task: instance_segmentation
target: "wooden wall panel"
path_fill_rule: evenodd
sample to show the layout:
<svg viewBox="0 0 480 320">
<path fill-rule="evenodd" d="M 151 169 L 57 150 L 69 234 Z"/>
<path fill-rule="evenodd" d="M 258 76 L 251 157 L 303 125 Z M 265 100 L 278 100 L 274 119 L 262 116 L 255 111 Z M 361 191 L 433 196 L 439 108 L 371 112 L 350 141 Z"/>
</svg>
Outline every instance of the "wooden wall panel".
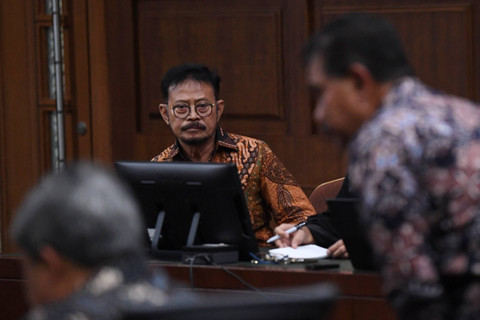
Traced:
<svg viewBox="0 0 480 320">
<path fill-rule="evenodd" d="M 381 6 L 378 1 L 366 1 L 359 5 L 357 1 L 340 1 L 336 2 L 317 0 L 315 10 L 315 24 L 317 29 L 324 23 L 343 13 L 354 11 L 363 11 L 383 15 L 390 19 L 397 29 L 402 39 L 408 57 L 418 77 L 427 84 L 449 93 L 472 99 L 478 99 L 478 72 L 475 72 L 475 57 L 474 23 L 478 24 L 478 18 L 474 14 L 474 7 L 479 5 L 474 1 L 438 1 L 434 4 L 429 1 L 398 1 L 394 3 L 382 2 Z"/>
<path fill-rule="evenodd" d="M 1 1 L 0 6 L 0 83 L 2 87 L 0 127 L 1 132 L 0 137 L 0 168 L 1 200 L 2 250 L 9 251 L 13 249 L 11 242 L 8 238 L 7 230 L 15 210 L 19 205 L 25 194 L 36 182 L 39 176 L 39 151 L 37 133 L 35 94 L 35 74 L 30 70 L 34 70 L 33 41 L 33 18 L 27 14 L 32 12 L 32 3 L 26 5 L 23 1 L 10 1 Z"/>
<path fill-rule="evenodd" d="M 89 26 L 87 22 L 88 10 L 88 5 L 86 0 L 75 0 L 70 3 L 71 7 L 71 47 L 69 51 L 71 64 L 71 73 L 70 82 L 72 82 L 71 95 L 71 100 L 72 116 L 71 120 L 72 128 L 72 134 L 76 137 L 74 147 L 74 158 L 89 159 L 93 158 L 93 146 L 92 141 L 93 137 L 92 122 L 91 95 L 91 84 L 89 79 L 91 70 L 90 65 L 88 40 L 89 32 Z M 86 125 L 86 131 L 80 134 L 77 129 L 80 122 Z"/>
<path fill-rule="evenodd" d="M 141 98 L 140 108 L 147 118 L 159 117 L 158 106 L 160 99 L 160 76 L 173 65 L 195 60 L 217 68 L 219 73 L 223 74 L 222 85 L 225 89 L 221 97 L 230 102 L 224 116 L 231 116 L 283 120 L 284 103 L 281 85 L 282 68 L 281 61 L 282 56 L 281 39 L 281 5 L 271 8 L 253 8 L 247 5 L 237 10 L 229 8 L 200 8 L 190 7 L 185 11 L 171 9 L 172 5 L 164 7 L 151 2 L 138 1 L 136 19 L 139 25 L 136 36 L 138 40 L 138 55 Z M 244 96 L 244 92 L 253 92 L 261 85 L 263 95 Z"/>
<path fill-rule="evenodd" d="M 5 147 L 6 141 L 6 137 L 4 111 L 4 102 L 3 93 L 4 89 L 3 78 L 3 62 L 0 55 L 0 234 L 1 236 L 2 231 L 4 228 L 4 222 L 7 215 L 7 208 L 6 204 L 7 198 L 6 172 L 5 168 L 6 162 L 6 153 L 3 151 Z M 0 23 L 0 54 L 3 52 L 3 43 L 2 26 Z M 1 18 L 4 9 L 0 1 L 0 16 Z M 2 246 L 2 240 L 0 236 L 0 249 Z"/>
<path fill-rule="evenodd" d="M 109 65 L 107 53 L 108 44 L 106 34 L 106 11 L 104 1 L 91 0 L 87 0 L 88 20 L 89 35 L 88 36 L 88 49 L 90 73 L 91 111 L 92 152 L 94 158 L 99 162 L 107 163 L 111 161 L 113 151 L 116 147 L 117 143 L 113 141 L 112 135 L 113 125 L 112 117 L 114 104 L 111 97 L 109 77 Z M 117 127 L 123 122 L 126 125 L 129 121 L 119 121 Z M 116 97 L 121 96 L 114 91 Z M 123 103 L 128 103 L 128 100 L 123 100 Z"/>
<path fill-rule="evenodd" d="M 285 18 L 284 4 L 280 1 L 232 1 L 227 7 L 222 0 L 206 1 L 200 7 L 196 1 L 182 1 L 178 2 L 166 1 L 155 2 L 138 0 L 136 4 L 136 13 L 135 20 L 139 22 L 135 36 L 138 46 L 137 65 L 139 66 L 137 81 L 140 85 L 140 96 L 137 114 L 141 115 L 139 132 L 147 134 L 168 135 L 169 131 L 159 116 L 158 105 L 161 101 L 160 82 L 162 75 L 171 67 L 178 64 L 192 61 L 206 64 L 221 74 L 221 97 L 227 102 L 223 118 L 229 127 L 242 127 L 244 134 L 257 134 L 262 131 L 271 134 L 285 134 L 289 125 L 285 116 L 286 103 L 283 92 L 283 77 L 282 22 Z M 257 94 L 260 87 L 262 94 Z"/>
</svg>

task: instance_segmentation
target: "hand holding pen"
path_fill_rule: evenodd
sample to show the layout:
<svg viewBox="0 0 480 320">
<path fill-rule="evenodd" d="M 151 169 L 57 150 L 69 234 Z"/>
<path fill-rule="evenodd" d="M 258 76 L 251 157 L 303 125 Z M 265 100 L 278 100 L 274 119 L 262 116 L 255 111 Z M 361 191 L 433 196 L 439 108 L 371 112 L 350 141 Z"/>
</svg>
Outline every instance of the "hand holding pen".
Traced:
<svg viewBox="0 0 480 320">
<path fill-rule="evenodd" d="M 283 247 L 290 246 L 295 249 L 298 245 L 305 244 L 313 243 L 313 238 L 308 228 L 303 228 L 307 223 L 303 222 L 296 225 L 288 224 L 283 224 L 275 228 L 276 235 L 268 240 L 267 239 L 267 243 L 275 242 L 278 247 Z"/>
<path fill-rule="evenodd" d="M 306 222 L 302 222 L 284 231 L 285 234 L 289 234 L 294 232 L 306 225 Z M 267 243 L 270 243 L 280 239 L 281 238 L 279 234 L 276 235 L 272 237 L 267 240 Z"/>
<path fill-rule="evenodd" d="M 279 247 L 285 247 L 289 246 L 296 249 L 299 245 L 310 244 L 315 242 L 313 237 L 308 227 L 306 228 L 302 228 L 306 223 L 301 223 L 296 225 L 288 224 L 283 224 L 274 229 L 276 236 L 275 236 L 266 241 L 269 243 L 275 241 L 275 244 Z M 334 258 L 348 258 L 349 256 L 345 246 L 342 239 L 341 239 L 332 244 L 328 249 L 328 255 Z"/>
</svg>

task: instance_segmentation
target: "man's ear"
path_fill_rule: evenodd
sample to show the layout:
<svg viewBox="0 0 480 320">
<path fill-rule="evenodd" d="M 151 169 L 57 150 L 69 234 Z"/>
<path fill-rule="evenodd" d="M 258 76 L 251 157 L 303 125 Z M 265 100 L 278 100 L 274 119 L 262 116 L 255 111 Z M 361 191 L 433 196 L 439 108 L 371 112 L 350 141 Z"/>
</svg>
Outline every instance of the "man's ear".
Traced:
<svg viewBox="0 0 480 320">
<path fill-rule="evenodd" d="M 368 69 L 367 67 L 360 63 L 353 63 L 349 68 L 349 74 L 352 78 L 354 82 L 356 89 L 361 91 L 370 88 L 372 84 L 377 83 Z"/>
<path fill-rule="evenodd" d="M 385 93 L 382 84 L 376 81 L 369 69 L 364 65 L 360 63 L 353 63 L 349 69 L 349 74 L 352 80 L 356 90 L 358 101 L 357 110 L 363 114 L 365 118 L 371 116 L 374 111 L 380 106 L 383 97 Z"/>
<path fill-rule="evenodd" d="M 69 264 L 67 260 L 59 254 L 57 252 L 55 249 L 49 246 L 44 246 L 46 247 L 41 248 L 39 252 L 40 258 L 43 264 L 47 267 L 50 272 L 50 275 L 54 277 L 63 275 L 68 267 Z"/>
<path fill-rule="evenodd" d="M 169 126 L 170 124 L 168 110 L 168 105 L 166 104 L 161 103 L 160 105 L 159 103 L 159 110 L 162 117 L 166 124 Z"/>
<path fill-rule="evenodd" d="M 224 100 L 217 100 L 216 104 L 217 108 L 216 113 L 216 117 L 217 123 L 220 119 L 222 114 L 223 114 L 224 106 Z"/>
</svg>

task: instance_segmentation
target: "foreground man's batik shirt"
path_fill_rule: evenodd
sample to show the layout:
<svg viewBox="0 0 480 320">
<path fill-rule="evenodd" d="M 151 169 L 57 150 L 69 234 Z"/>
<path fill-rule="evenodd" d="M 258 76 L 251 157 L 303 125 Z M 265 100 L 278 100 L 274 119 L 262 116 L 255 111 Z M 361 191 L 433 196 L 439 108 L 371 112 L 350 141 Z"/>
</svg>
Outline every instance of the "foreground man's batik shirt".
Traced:
<svg viewBox="0 0 480 320">
<path fill-rule="evenodd" d="M 385 288 L 402 319 L 480 319 L 480 108 L 469 101 L 446 95 L 428 88 L 414 78 L 405 78 L 395 83 L 375 115 L 362 127 L 350 146 L 350 161 L 349 172 L 354 191 L 359 195 L 362 202 L 362 214 L 380 261 Z"/>
</svg>

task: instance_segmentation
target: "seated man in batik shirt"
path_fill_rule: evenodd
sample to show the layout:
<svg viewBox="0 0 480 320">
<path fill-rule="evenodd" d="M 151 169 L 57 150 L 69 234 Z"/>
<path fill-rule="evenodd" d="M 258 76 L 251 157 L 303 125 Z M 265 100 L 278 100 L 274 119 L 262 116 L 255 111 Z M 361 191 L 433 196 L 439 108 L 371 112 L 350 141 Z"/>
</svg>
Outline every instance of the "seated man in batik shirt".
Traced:
<svg viewBox="0 0 480 320">
<path fill-rule="evenodd" d="M 224 132 L 218 123 L 224 108 L 224 101 L 219 99 L 219 86 L 220 78 L 205 66 L 193 64 L 187 64 L 174 67 L 167 72 L 162 81 L 162 93 L 165 101 L 159 107 L 161 115 L 176 137 L 176 142 L 171 146 L 152 159 L 152 161 L 194 161 L 224 163 L 232 163 L 236 165 L 248 207 L 253 228 L 259 245 L 265 245 L 267 239 L 274 234 L 270 223 L 272 219 L 276 225 L 284 223 L 298 223 L 304 221 L 311 215 L 315 214 L 314 210 L 308 199 L 293 177 L 275 155 L 265 142 L 245 136 Z"/>
</svg>

